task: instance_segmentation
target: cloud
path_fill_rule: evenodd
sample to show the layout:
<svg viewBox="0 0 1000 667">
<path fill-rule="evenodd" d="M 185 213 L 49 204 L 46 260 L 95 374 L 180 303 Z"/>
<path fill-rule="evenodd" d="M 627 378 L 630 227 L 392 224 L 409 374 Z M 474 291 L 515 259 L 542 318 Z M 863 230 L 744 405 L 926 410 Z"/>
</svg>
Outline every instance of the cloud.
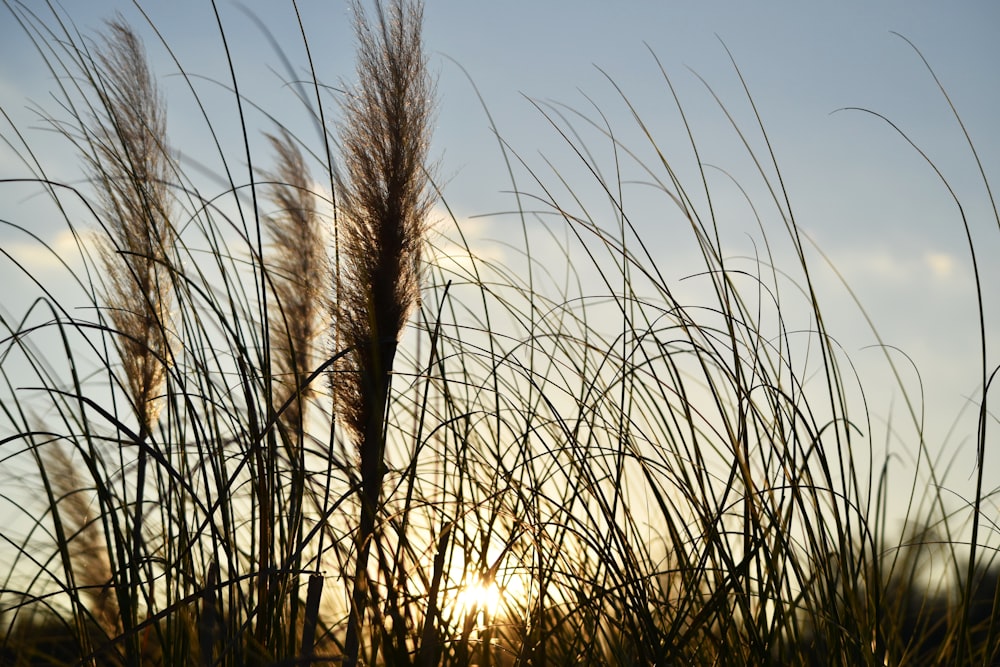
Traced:
<svg viewBox="0 0 1000 667">
<path fill-rule="evenodd" d="M 838 252 L 831 259 L 852 286 L 878 285 L 891 289 L 938 288 L 955 289 L 964 285 L 967 274 L 960 260 L 953 253 L 937 250 L 929 250 L 913 252 L 882 247 L 867 247 Z"/>
<path fill-rule="evenodd" d="M 0 241 L 0 247 L 28 273 L 34 274 L 52 271 L 62 268 L 64 263 L 74 271 L 82 266 L 81 250 L 80 246 L 81 242 L 85 250 L 94 243 L 90 233 L 78 236 L 68 229 L 64 229 L 57 232 L 43 243 L 33 239 L 13 241 Z"/>
<path fill-rule="evenodd" d="M 486 219 L 454 216 L 441 206 L 437 204 L 431 212 L 432 228 L 430 234 L 430 260 L 438 267 L 445 271 L 471 277 L 475 275 L 475 264 L 481 262 L 489 264 L 503 264 L 506 258 L 502 247 L 486 236 L 491 223 Z"/>
<path fill-rule="evenodd" d="M 925 263 L 930 270 L 937 278 L 945 280 L 951 278 L 955 269 L 956 261 L 953 255 L 946 253 L 928 251 L 924 256 Z"/>
</svg>

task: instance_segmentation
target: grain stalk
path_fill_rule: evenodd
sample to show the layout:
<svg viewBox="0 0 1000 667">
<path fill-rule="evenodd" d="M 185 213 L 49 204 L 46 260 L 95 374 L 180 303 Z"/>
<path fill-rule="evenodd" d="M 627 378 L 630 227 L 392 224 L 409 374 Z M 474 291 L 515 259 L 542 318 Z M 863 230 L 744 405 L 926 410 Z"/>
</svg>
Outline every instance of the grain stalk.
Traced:
<svg viewBox="0 0 1000 667">
<path fill-rule="evenodd" d="M 393 0 L 386 9 L 376 1 L 374 21 L 370 21 L 359 2 L 353 2 L 358 44 L 357 84 L 345 95 L 340 135 L 344 171 L 337 175 L 339 260 L 334 312 L 338 345 L 352 351 L 332 376 L 337 414 L 356 444 L 360 470 L 360 520 L 356 543 L 356 563 L 348 631 L 345 646 L 346 666 L 358 663 L 360 634 L 369 600 L 368 557 L 374 535 L 384 472 L 385 422 L 394 359 L 399 337 L 419 297 L 419 268 L 430 204 L 425 167 L 429 138 L 433 87 L 421 42 L 422 6 L 418 1 Z"/>
<path fill-rule="evenodd" d="M 136 446 L 136 491 L 129 546 L 124 550 L 118 541 L 118 571 L 108 584 L 116 583 L 117 609 L 121 617 L 119 629 L 127 639 L 127 654 L 138 652 L 137 634 L 132 630 L 139 621 L 138 603 L 142 584 L 143 520 L 148 444 L 159 413 L 171 357 L 168 329 L 172 302 L 170 253 L 176 236 L 171 224 L 170 176 L 174 168 L 167 149 L 165 105 L 149 70 L 143 45 L 134 30 L 120 18 L 107 22 L 107 31 L 92 60 L 81 60 L 81 75 L 98 98 L 82 128 L 83 140 L 80 144 L 85 168 L 96 190 L 96 206 L 105 234 L 98 243 L 105 274 L 103 300 L 122 368 L 123 380 L 139 427 L 131 444 Z"/>
<path fill-rule="evenodd" d="M 277 210 L 262 219 L 271 243 L 270 252 L 266 257 L 268 282 L 273 298 L 269 300 L 267 326 L 272 398 L 279 443 L 284 445 L 290 478 L 283 493 L 264 484 L 259 492 L 261 506 L 272 505 L 283 508 L 287 537 L 275 540 L 270 528 L 271 516 L 262 521 L 261 559 L 274 559 L 277 575 L 262 574 L 261 595 L 267 597 L 268 617 L 280 618 L 282 601 L 277 598 L 291 587 L 293 576 L 288 573 L 301 567 L 299 546 L 304 542 L 303 525 L 306 478 L 305 443 L 306 435 L 305 406 L 315 392 L 310 385 L 310 376 L 316 364 L 317 341 L 330 311 L 326 289 L 331 275 L 323 220 L 318 211 L 318 198 L 313 188 L 305 158 L 294 137 L 286 130 L 267 136 L 277 157 L 274 172 L 262 172 L 266 195 Z M 309 612 L 318 612 L 318 600 Z"/>
</svg>

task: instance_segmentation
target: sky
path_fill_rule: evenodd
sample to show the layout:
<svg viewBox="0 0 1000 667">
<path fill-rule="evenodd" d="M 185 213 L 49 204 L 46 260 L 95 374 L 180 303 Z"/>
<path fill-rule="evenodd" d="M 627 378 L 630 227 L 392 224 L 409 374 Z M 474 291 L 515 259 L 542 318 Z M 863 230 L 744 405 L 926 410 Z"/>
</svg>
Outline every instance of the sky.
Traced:
<svg viewBox="0 0 1000 667">
<path fill-rule="evenodd" d="M 634 107 L 682 174 L 693 175 L 690 147 L 663 73 L 675 87 L 704 162 L 720 166 L 760 197 L 746 153 L 709 89 L 720 98 L 757 151 L 765 149 L 733 61 L 738 65 L 768 134 L 799 224 L 835 264 L 872 317 L 885 342 L 904 350 L 919 368 L 928 407 L 928 433 L 956 463 L 949 483 L 967 495 L 975 461 L 967 418 L 955 436 L 947 431 L 968 399 L 978 397 L 977 318 L 969 248 L 957 209 L 931 167 L 891 126 L 869 113 L 837 110 L 857 106 L 882 114 L 910 136 L 950 181 L 967 214 L 987 294 L 990 364 L 998 363 L 997 262 L 1000 234 L 972 154 L 947 103 L 909 39 L 930 63 L 964 121 L 993 186 L 1000 171 L 1000 73 L 1000 4 L 989 0 L 902 0 L 827 2 L 516 0 L 490 3 L 465 0 L 426 0 L 424 39 L 437 80 L 438 108 L 432 153 L 448 204 L 486 246 L 511 235 L 502 216 L 478 217 L 512 208 L 511 183 L 489 118 L 509 147 L 537 166 L 550 159 L 583 190 L 594 187 L 543 111 L 605 116 L 621 141 L 651 153 L 622 96 Z M 187 72 L 205 76 L 195 82 L 228 154 L 239 164 L 242 147 L 230 95 L 219 82 L 230 82 L 219 27 L 208 2 L 142 3 L 163 39 L 162 43 L 132 4 L 120 0 L 64 1 L 61 12 L 88 36 L 117 10 L 140 29 L 168 101 L 170 132 L 180 153 L 211 166 L 218 162 L 173 56 Z M 241 93 L 304 134 L 311 132 L 282 58 L 302 77 L 306 54 L 290 2 L 217 3 Z M 53 110 L 53 77 L 10 12 L 0 9 L 0 104 L 59 177 L 74 178 L 72 152 L 40 128 L 28 102 Z M 873 410 L 887 420 L 899 399 L 864 320 L 831 271 L 817 271 L 831 329 L 870 384 Z M 353 34 L 346 0 L 302 0 L 297 4 L 320 79 L 334 87 L 353 78 Z M 641 232 L 671 280 L 679 281 L 695 270 L 680 222 L 640 185 L 626 190 Z M 730 186 L 719 178 L 725 245 L 736 256 L 751 252 L 756 232 Z M 33 199 L 9 195 L 0 199 L 0 219 L 28 221 L 42 237 L 58 245 L 60 229 L 35 213 Z M 24 235 L 2 225 L 0 244 L 31 257 Z M 0 179 L 24 174 L 12 153 L 0 144 Z M 13 290 L 0 297 L 9 312 L 24 305 Z M 261 113 L 250 111 L 247 120 L 254 128 L 273 129 Z M 596 155 L 613 158 L 596 133 L 589 134 Z M 19 279 L 4 265 L 0 277 L 6 282 Z M 47 17 L 44 2 L 25 3 Z"/>
</svg>

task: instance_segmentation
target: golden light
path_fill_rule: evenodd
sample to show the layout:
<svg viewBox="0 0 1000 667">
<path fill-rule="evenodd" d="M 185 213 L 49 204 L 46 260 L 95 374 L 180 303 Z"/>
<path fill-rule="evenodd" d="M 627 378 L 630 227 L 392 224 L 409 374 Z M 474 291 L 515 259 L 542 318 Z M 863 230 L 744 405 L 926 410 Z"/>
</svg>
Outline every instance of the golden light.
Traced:
<svg viewBox="0 0 1000 667">
<path fill-rule="evenodd" d="M 456 597 L 455 606 L 461 616 L 473 613 L 484 612 L 491 617 L 495 615 L 501 610 L 502 594 L 496 582 L 488 582 L 481 580 L 476 580 L 462 586 Z"/>
</svg>

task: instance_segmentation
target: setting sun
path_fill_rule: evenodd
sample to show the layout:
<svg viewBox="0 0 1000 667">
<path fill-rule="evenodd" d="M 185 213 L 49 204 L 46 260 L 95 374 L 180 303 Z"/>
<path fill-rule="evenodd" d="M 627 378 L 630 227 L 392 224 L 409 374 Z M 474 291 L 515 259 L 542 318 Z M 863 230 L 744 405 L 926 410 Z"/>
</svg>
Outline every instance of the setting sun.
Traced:
<svg viewBox="0 0 1000 667">
<path fill-rule="evenodd" d="M 485 582 L 481 580 L 477 580 L 461 588 L 457 595 L 455 604 L 456 610 L 461 616 L 484 611 L 489 617 L 500 611 L 502 600 L 501 591 L 495 582 Z"/>
</svg>

